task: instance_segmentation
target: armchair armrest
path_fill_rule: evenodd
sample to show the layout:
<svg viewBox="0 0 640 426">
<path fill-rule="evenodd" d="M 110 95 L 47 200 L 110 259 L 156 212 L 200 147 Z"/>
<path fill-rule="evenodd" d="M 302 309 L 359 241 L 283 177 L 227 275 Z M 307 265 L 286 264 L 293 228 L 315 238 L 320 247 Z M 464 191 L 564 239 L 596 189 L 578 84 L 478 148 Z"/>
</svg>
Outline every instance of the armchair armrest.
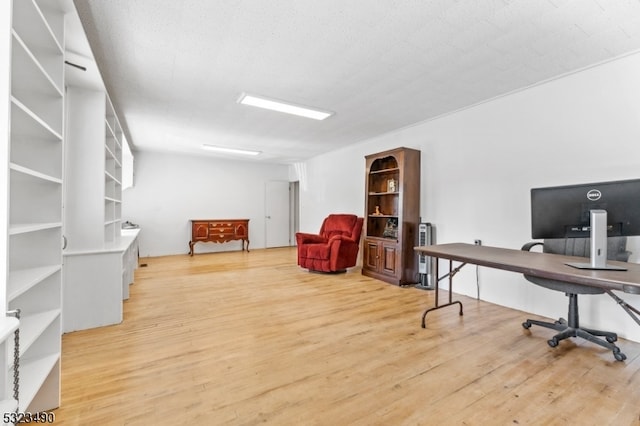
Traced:
<svg viewBox="0 0 640 426">
<path fill-rule="evenodd" d="M 523 251 L 529 251 L 534 247 L 539 245 L 543 245 L 543 243 L 541 242 L 531 242 L 524 244 L 521 249 Z"/>
<path fill-rule="evenodd" d="M 333 235 L 328 241 L 329 245 L 330 244 L 333 242 L 338 240 L 342 242 L 343 241 L 352 243 L 356 243 L 356 241 L 352 238 L 350 236 L 342 235 Z"/>
<path fill-rule="evenodd" d="M 342 235 L 335 235 L 330 237 L 327 243 L 331 247 L 331 251 L 337 254 L 338 253 L 344 250 L 349 250 L 349 248 L 357 244 L 350 236 Z"/>
<path fill-rule="evenodd" d="M 296 238 L 298 245 L 300 245 L 304 243 L 308 244 L 309 243 L 313 244 L 314 243 L 327 243 L 327 239 L 321 236 L 316 234 L 304 233 L 298 232 L 300 233 L 296 233 Z"/>
</svg>

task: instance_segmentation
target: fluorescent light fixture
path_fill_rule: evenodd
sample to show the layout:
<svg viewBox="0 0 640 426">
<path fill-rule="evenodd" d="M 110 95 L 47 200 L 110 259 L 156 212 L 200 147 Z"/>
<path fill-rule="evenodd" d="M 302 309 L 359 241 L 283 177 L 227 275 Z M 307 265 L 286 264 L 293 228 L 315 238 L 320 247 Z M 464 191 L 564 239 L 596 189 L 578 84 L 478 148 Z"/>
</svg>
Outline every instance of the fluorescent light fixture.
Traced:
<svg viewBox="0 0 640 426">
<path fill-rule="evenodd" d="M 334 114 L 333 112 L 319 110 L 292 104 L 276 100 L 247 94 L 243 93 L 240 97 L 237 102 L 241 104 L 253 106 L 280 112 L 301 116 L 317 120 L 323 120 Z"/>
<path fill-rule="evenodd" d="M 253 156 L 258 155 L 262 152 L 261 151 L 247 150 L 234 148 L 222 147 L 205 144 L 203 143 L 202 148 L 207 150 L 224 153 L 231 154 L 249 155 Z"/>
</svg>

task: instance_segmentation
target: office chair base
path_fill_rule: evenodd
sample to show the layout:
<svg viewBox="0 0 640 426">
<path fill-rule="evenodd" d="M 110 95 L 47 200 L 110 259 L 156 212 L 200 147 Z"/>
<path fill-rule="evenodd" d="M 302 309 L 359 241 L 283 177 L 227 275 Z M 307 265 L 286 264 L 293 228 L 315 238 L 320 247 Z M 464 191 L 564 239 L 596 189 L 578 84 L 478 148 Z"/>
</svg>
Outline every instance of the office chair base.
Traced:
<svg viewBox="0 0 640 426">
<path fill-rule="evenodd" d="M 549 347 L 557 347 L 560 341 L 572 337 L 580 337 L 591 342 L 599 345 L 611 350 L 614 356 L 617 361 L 624 361 L 626 356 L 613 342 L 617 341 L 617 333 L 577 327 L 572 327 L 565 319 L 561 318 L 553 323 L 529 319 L 522 323 L 523 328 L 528 329 L 533 325 L 537 325 L 543 327 L 555 330 L 560 332 L 547 341 Z M 604 337 L 604 339 L 600 338 L 599 336 Z"/>
</svg>

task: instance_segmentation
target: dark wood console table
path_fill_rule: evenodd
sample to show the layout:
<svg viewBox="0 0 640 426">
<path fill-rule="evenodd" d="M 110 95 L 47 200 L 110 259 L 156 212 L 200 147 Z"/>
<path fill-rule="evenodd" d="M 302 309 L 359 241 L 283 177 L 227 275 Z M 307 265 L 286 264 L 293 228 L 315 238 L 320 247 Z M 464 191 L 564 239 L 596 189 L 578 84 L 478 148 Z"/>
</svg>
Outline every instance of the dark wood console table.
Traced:
<svg viewBox="0 0 640 426">
<path fill-rule="evenodd" d="M 427 256 L 436 258 L 435 267 L 435 276 L 437 281 L 443 278 L 449 277 L 449 303 L 439 304 L 438 295 L 438 282 L 435 286 L 435 307 L 427 309 L 422 316 L 422 327 L 425 328 L 425 318 L 428 312 L 456 304 L 459 304 L 459 315 L 463 314 L 461 302 L 452 300 L 452 278 L 465 264 L 470 264 L 511 271 L 544 278 L 602 288 L 610 296 L 640 325 L 639 311 L 614 294 L 611 290 L 615 290 L 630 294 L 640 294 L 640 264 L 609 261 L 607 262 L 626 267 L 627 271 L 587 270 L 570 267 L 565 263 L 585 261 L 583 258 L 553 254 L 543 253 L 459 243 L 415 247 L 416 251 Z M 439 259 L 449 259 L 449 273 L 439 279 L 438 264 Z M 462 263 L 453 269 L 453 261 Z"/>
<path fill-rule="evenodd" d="M 249 223 L 249 219 L 191 219 L 191 240 L 189 243 L 189 253 L 192 257 L 194 253 L 194 244 L 198 242 L 209 242 L 222 243 L 237 240 L 242 240 L 242 250 L 245 251 L 245 241 L 247 253 L 249 250 L 249 241 L 248 237 L 249 233 L 248 229 Z"/>
</svg>

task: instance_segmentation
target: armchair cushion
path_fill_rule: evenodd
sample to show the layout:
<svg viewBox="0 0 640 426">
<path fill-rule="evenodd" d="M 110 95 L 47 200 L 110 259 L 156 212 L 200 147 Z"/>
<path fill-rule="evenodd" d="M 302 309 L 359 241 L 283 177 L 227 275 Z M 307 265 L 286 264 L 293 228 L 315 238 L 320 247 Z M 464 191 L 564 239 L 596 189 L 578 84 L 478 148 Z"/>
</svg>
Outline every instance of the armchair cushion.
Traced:
<svg viewBox="0 0 640 426">
<path fill-rule="evenodd" d="M 350 267 L 355 266 L 359 249 L 360 237 L 364 219 L 351 214 L 330 214 L 323 222 L 319 234 L 304 233 L 300 232 L 295 235 L 298 247 L 298 265 L 309 270 L 324 272 L 336 272 L 343 271 Z"/>
</svg>

